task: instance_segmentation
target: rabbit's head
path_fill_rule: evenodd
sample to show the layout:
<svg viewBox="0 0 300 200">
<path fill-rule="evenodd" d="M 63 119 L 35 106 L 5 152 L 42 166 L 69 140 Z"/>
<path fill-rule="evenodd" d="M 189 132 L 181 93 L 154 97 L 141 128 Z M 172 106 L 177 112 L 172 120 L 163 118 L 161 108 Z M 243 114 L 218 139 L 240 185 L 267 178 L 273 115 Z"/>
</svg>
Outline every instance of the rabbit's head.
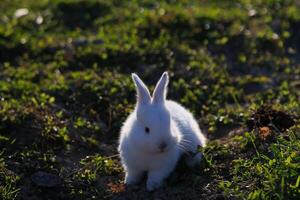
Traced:
<svg viewBox="0 0 300 200">
<path fill-rule="evenodd" d="M 133 145 L 142 151 L 150 153 L 162 153 L 168 151 L 173 148 L 175 148 L 179 140 L 179 136 L 177 127 L 172 123 L 170 112 L 166 106 L 166 99 L 167 87 L 169 79 L 167 72 L 164 72 L 157 84 L 151 98 L 150 93 L 147 87 L 143 82 L 136 74 L 132 74 L 132 78 L 135 84 L 137 92 L 136 117 L 134 125 L 133 124 L 132 139 Z"/>
</svg>

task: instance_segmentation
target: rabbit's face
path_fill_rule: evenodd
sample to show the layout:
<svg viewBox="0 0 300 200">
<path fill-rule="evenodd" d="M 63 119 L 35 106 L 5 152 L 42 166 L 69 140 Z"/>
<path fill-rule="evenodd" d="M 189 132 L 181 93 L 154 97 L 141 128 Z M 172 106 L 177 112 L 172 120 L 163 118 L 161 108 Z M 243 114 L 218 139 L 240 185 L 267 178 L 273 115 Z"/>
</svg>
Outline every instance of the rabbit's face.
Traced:
<svg viewBox="0 0 300 200">
<path fill-rule="evenodd" d="M 165 106 L 158 105 L 154 104 L 149 104 L 149 105 L 138 108 L 137 113 L 136 125 L 133 138 L 134 145 L 138 147 L 141 151 L 145 151 L 151 153 L 163 153 L 177 146 L 176 145 L 178 140 L 176 131 L 173 131 L 171 127 L 171 117 L 169 112 Z"/>
<path fill-rule="evenodd" d="M 139 77 L 135 74 L 131 75 L 137 88 L 137 95 L 136 118 L 136 122 L 133 128 L 133 139 L 134 145 L 143 151 L 154 153 L 162 153 L 167 151 L 170 149 L 175 147 L 178 140 L 178 136 L 176 128 L 172 127 L 172 122 L 169 110 L 165 107 L 166 97 L 166 89 L 168 82 L 168 74 L 165 72 L 160 79 L 157 84 L 154 91 L 151 99 L 151 97 L 148 89 Z"/>
</svg>

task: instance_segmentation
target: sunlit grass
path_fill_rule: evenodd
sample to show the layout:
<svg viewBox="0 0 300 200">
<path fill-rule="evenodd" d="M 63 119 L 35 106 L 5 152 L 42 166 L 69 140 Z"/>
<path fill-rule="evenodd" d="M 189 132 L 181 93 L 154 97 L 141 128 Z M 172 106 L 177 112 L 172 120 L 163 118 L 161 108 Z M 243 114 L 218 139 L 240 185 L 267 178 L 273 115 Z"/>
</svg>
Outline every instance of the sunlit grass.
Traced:
<svg viewBox="0 0 300 200">
<path fill-rule="evenodd" d="M 162 0 L 158 1 L 144 0 L 140 1 L 68 0 L 41 1 L 25 0 L 2 0 L 0 4 L 0 98 L 0 199 L 50 198 L 55 199 L 151 199 L 155 198 L 194 199 L 236 198 L 241 199 L 297 199 L 300 194 L 299 164 L 300 160 L 299 126 L 300 104 L 300 66 L 299 57 L 300 9 L 297 1 L 250 1 L 246 0 L 230 1 L 176 1 Z M 143 182 L 139 188 L 124 188 L 123 181 L 124 176 L 117 153 L 117 143 L 120 127 L 133 108 L 135 101 L 135 90 L 129 74 L 137 72 L 148 85 L 154 85 L 163 71 L 168 71 L 170 75 L 168 98 L 178 101 L 188 108 L 195 116 L 203 130 L 212 141 L 202 150 L 206 154 L 198 169 L 189 170 L 181 163 L 162 188 L 165 192 L 146 193 Z M 254 109 L 269 103 L 275 108 L 295 116 L 296 125 L 284 133 L 277 133 L 273 141 L 264 141 L 258 135 L 258 130 L 251 131 L 246 128 L 246 123 Z M 58 186 L 46 188 L 35 183 L 30 176 L 38 171 L 45 171 L 58 177 L 61 181 Z"/>
</svg>

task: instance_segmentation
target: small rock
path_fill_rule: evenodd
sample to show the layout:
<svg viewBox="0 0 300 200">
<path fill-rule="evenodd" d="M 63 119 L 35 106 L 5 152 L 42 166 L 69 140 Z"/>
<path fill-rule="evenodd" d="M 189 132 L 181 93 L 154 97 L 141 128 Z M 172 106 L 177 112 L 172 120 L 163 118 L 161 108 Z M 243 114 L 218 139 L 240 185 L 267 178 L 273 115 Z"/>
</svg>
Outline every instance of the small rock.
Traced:
<svg viewBox="0 0 300 200">
<path fill-rule="evenodd" d="M 53 187 L 57 186 L 60 182 L 59 177 L 56 175 L 49 173 L 41 171 L 39 171 L 35 173 L 31 176 L 32 181 L 37 185 L 43 187 Z"/>
<path fill-rule="evenodd" d="M 100 45 L 104 43 L 105 42 L 101 39 L 95 39 L 95 41 L 94 39 L 92 43 L 96 45 Z"/>
<path fill-rule="evenodd" d="M 255 9 L 251 9 L 250 11 L 249 9 L 248 15 L 252 17 L 253 16 L 255 16 L 257 12 L 256 11 Z"/>
<path fill-rule="evenodd" d="M 38 16 L 35 21 L 37 25 L 38 24 L 39 25 L 43 23 L 44 20 L 42 16 Z"/>
<path fill-rule="evenodd" d="M 18 18 L 28 15 L 29 11 L 27 8 L 19 8 L 21 9 L 17 9 L 14 14 L 15 17 Z"/>
<path fill-rule="evenodd" d="M 88 40 L 83 38 L 79 38 L 81 39 L 77 39 L 72 42 L 72 43 L 75 47 L 79 46 L 77 47 L 81 46 L 84 46 L 88 45 Z"/>
</svg>

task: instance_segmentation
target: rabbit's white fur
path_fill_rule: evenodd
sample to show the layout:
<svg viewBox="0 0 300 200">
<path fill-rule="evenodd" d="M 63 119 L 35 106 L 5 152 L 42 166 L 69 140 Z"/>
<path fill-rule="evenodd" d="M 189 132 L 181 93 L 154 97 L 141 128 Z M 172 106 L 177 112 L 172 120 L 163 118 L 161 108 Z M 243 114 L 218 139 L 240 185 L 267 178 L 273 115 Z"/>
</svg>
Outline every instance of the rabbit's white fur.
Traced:
<svg viewBox="0 0 300 200">
<path fill-rule="evenodd" d="M 181 155 L 188 152 L 197 152 L 198 145 L 205 146 L 206 142 L 206 138 L 201 132 L 197 123 L 191 113 L 182 106 L 174 101 L 166 100 L 166 91 L 169 78 L 166 71 L 160 79 L 155 88 L 152 98 L 147 87 L 136 74 L 131 74 L 137 90 L 137 103 L 135 109 L 126 120 L 122 128 L 119 143 L 119 151 L 122 163 L 126 173 L 125 180 L 125 184 L 135 184 L 140 180 L 144 172 L 148 172 L 147 183 L 147 190 L 150 191 L 160 186 L 162 182 L 174 169 Z M 199 152 L 196 156 L 191 157 L 186 161 L 190 165 L 194 165 L 200 161 L 202 156 Z M 148 134 L 146 129 L 149 129 Z"/>
</svg>

